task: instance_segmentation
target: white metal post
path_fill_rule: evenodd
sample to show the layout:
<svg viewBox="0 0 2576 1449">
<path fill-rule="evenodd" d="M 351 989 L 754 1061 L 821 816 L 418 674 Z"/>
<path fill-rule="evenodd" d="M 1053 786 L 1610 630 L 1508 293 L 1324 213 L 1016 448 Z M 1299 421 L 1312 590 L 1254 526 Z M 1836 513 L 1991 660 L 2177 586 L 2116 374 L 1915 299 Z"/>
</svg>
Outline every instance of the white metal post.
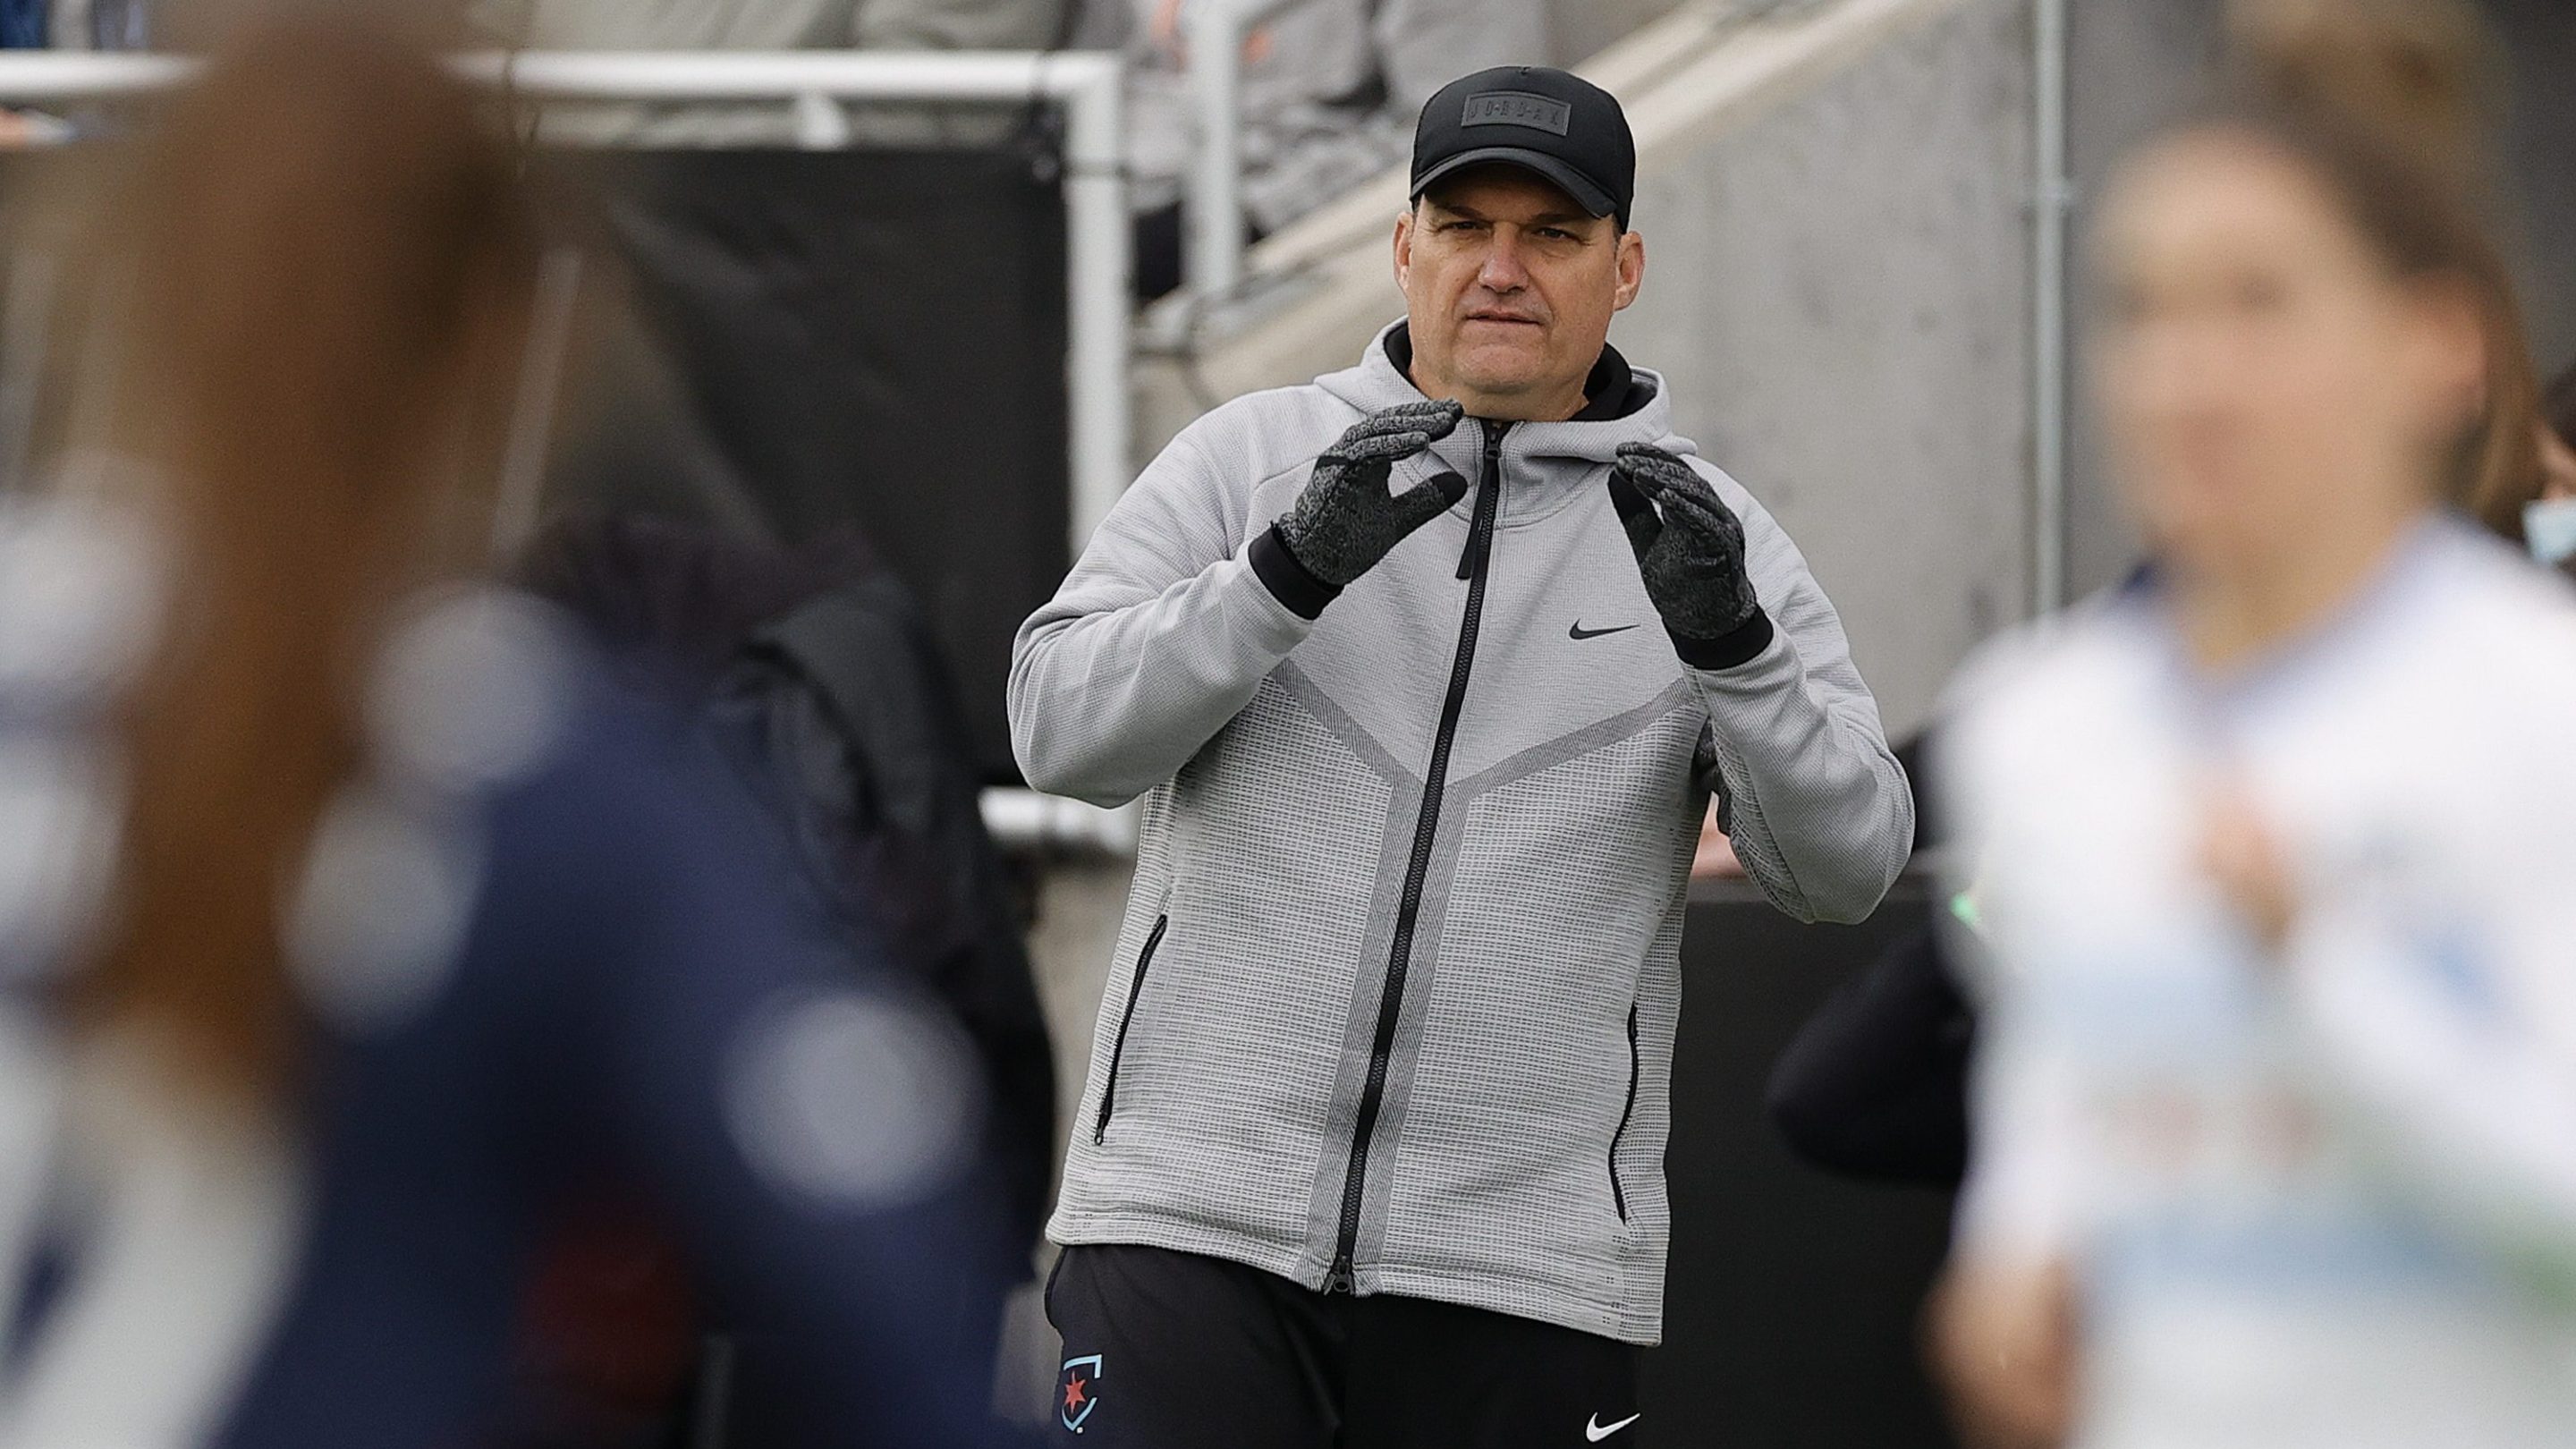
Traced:
<svg viewBox="0 0 2576 1449">
<path fill-rule="evenodd" d="M 1241 69 L 1245 22 L 1237 0 L 1195 0 L 1184 10 L 1183 31 L 1199 133 L 1183 208 L 1187 242 L 1184 269 L 1190 295 L 1203 301 L 1228 297 L 1240 283 L 1245 232 L 1241 193 L 1242 127 Z"/>
<path fill-rule="evenodd" d="M 1080 80 L 1068 88 L 1065 185 L 1068 238 L 1068 376 L 1070 439 L 1069 548 L 1077 558 L 1129 482 L 1131 429 L 1129 377 L 1133 235 L 1124 170 L 1125 138 L 1123 71 L 1114 57 L 1079 55 L 1054 62 L 1059 69 L 1076 69 Z"/>
<path fill-rule="evenodd" d="M 1236 292 L 1243 279 L 1247 229 L 1242 190 L 1244 114 L 1242 60 L 1249 35 L 1256 25 L 1301 0 L 1191 0 L 1182 14 L 1190 84 L 1199 133 L 1183 200 L 1187 244 L 1184 269 L 1188 293 L 1201 301 L 1224 299 Z"/>
<path fill-rule="evenodd" d="M 2066 0 L 2034 0 L 2034 124 L 2032 408 L 2033 482 L 2030 511 L 2031 612 L 2035 617 L 2055 610 L 2066 601 L 2067 235 L 2073 188 L 2067 172 L 2068 123 L 2067 90 L 2068 45 Z"/>
</svg>

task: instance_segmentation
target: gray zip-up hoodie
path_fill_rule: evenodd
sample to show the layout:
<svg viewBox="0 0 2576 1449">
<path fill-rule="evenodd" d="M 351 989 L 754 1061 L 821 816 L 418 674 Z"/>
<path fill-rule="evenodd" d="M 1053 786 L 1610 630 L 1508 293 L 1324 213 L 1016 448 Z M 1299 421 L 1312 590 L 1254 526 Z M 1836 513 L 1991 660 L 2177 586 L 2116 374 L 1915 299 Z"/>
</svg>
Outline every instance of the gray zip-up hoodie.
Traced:
<svg viewBox="0 0 2576 1449">
<path fill-rule="evenodd" d="M 1772 902 L 1799 919 L 1859 920 L 1876 907 L 1911 847 L 1912 801 L 1834 612 L 1789 539 L 1744 489 L 1704 461 L 1696 464 L 1741 518 L 1766 619 L 1740 637 L 1750 656 L 1710 670 L 1684 665 L 1647 596 L 1605 480 L 1621 443 L 1648 442 L 1684 455 L 1659 378 L 1605 353 L 1585 415 L 1567 423 L 1466 424 L 1390 481 L 1399 491 L 1446 467 L 1476 487 L 1330 602 L 1282 582 L 1268 528 L 1298 497 L 1315 458 L 1360 417 L 1422 397 L 1396 359 L 1410 351 L 1400 326 L 1381 335 L 1357 368 L 1220 406 L 1177 437 L 1114 508 L 1062 588 L 1019 634 L 1009 694 L 1015 750 L 1032 786 L 1107 805 L 1145 795 L 1139 861 L 1051 1234 L 1058 1243 L 1140 1243 L 1234 1259 L 1312 1287 L 1404 1294 L 1488 1308 L 1638 1343 L 1658 1341 L 1669 1217 L 1661 1167 L 1689 863 L 1706 797 L 1716 791 L 1738 855 Z"/>
</svg>

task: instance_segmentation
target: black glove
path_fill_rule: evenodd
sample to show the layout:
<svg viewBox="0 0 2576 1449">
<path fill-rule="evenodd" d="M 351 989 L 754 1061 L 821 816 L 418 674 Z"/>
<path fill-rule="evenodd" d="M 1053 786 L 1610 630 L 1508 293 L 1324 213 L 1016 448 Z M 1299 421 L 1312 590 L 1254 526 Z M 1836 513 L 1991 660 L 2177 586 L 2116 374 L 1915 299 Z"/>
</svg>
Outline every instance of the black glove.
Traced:
<svg viewBox="0 0 2576 1449">
<path fill-rule="evenodd" d="M 1463 499 L 1469 486 L 1456 472 L 1444 473 L 1397 495 L 1389 495 L 1388 482 L 1394 464 L 1423 452 L 1455 429 L 1464 414 L 1458 402 L 1411 403 L 1371 415 L 1350 429 L 1318 459 L 1309 482 L 1291 511 L 1276 522 L 1276 535 L 1297 564 L 1328 590 L 1339 590 L 1375 566 L 1398 542 Z"/>
<path fill-rule="evenodd" d="M 1747 571 L 1743 526 L 1706 481 L 1684 459 L 1646 444 L 1621 445 L 1609 479 L 1612 495 L 1637 558 L 1645 587 L 1685 661 L 1702 668 L 1724 668 L 1747 661 L 1768 645 L 1772 632 Z"/>
</svg>

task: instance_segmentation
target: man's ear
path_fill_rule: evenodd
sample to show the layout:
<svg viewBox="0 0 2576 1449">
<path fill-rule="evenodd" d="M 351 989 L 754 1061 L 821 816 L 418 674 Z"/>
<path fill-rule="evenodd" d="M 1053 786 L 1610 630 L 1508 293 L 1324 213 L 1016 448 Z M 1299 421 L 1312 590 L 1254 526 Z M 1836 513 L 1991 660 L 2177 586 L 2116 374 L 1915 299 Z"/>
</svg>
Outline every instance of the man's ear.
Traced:
<svg viewBox="0 0 2576 1449">
<path fill-rule="evenodd" d="M 1618 279 L 1614 299 L 1614 310 L 1625 310 L 1635 301 L 1641 289 L 1646 270 L 1646 251 L 1642 234 L 1629 230 L 1618 239 Z"/>
<path fill-rule="evenodd" d="M 1394 276 L 1400 291 L 1409 291 L 1408 285 L 1415 212 L 1409 205 L 1397 218 L 1393 240 Z"/>
</svg>

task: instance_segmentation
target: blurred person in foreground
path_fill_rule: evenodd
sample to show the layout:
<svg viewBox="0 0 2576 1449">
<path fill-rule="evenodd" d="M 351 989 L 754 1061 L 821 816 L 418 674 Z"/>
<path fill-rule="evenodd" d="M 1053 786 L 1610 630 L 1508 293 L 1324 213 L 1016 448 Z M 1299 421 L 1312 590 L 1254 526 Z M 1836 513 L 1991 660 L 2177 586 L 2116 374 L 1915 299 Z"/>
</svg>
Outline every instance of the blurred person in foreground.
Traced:
<svg viewBox="0 0 2576 1449">
<path fill-rule="evenodd" d="M 1968 1136 L 1966 1097 L 1976 1012 L 1953 947 L 1962 930 L 1973 935 L 1977 915 L 1973 890 L 1936 903 L 1923 927 L 1910 932 L 1818 1009 L 1775 1065 L 1765 1108 L 1790 1148 L 1812 1164 L 1853 1176 L 1955 1187 L 1965 1171 Z M 2434 74 L 2478 66 L 2476 37 L 2453 8 L 2404 0 L 2241 0 L 2229 13 L 2234 63 L 2262 66 L 2302 94 L 2364 93 L 2388 97 L 2413 145 L 2431 149 L 2448 175 L 2476 176 L 2497 119 L 2492 105 L 2418 85 L 2430 55 Z M 2543 393 L 2536 378 L 2519 306 L 2501 256 L 2490 251 L 2467 266 L 2489 333 L 2484 381 L 2449 495 L 2468 516 L 2545 563 L 2560 564 L 2576 553 L 2576 456 L 2562 440 L 2576 429 L 2576 368 Z M 1725 873 L 1731 861 L 1713 821 L 1704 832 L 1700 875 Z M 1898 751 L 1914 779 L 1932 778 L 1908 753 L 1919 741 Z M 1927 813 L 1917 848 L 1932 843 Z"/>
<path fill-rule="evenodd" d="M 977 1263 L 994 1208 L 951 1185 L 980 1100 L 953 1027 L 851 963 L 822 925 L 786 903 L 783 856 L 678 724 L 615 693 L 564 622 L 533 600 L 472 581 L 492 536 L 488 489 L 523 338 L 535 254 L 508 154 L 423 50 L 327 11 L 294 11 L 248 27 L 134 144 L 85 238 L 122 367 L 91 405 L 90 453 L 0 519 L 0 1444 L 439 1446 L 496 1441 L 514 1422 L 507 1356 L 533 1250 L 554 1207 L 612 1177 L 637 1184 L 682 1228 L 702 1283 L 735 1318 L 769 1328 L 799 1361 L 800 1443 L 941 1445 L 984 1443 L 979 1383 L 935 1325 Z"/>
<path fill-rule="evenodd" d="M 1014 747 L 1032 785 L 1108 805 L 1144 795 L 1139 862 L 1051 1235 L 1066 1247 L 1048 1298 L 1067 1347 L 1060 1420 L 1092 1444 L 1279 1446 L 1638 1444 L 1641 1351 L 1661 1336 L 1669 1208 L 1663 1175 L 1689 867 L 1707 800 L 1718 795 L 1750 877 L 1773 905 L 1800 920 L 1858 921 L 1875 910 L 1909 854 L 1913 802 L 1830 601 L 1759 501 L 1674 432 L 1665 382 L 1606 345 L 1611 320 L 1644 286 L 1645 241 L 1630 228 L 1634 143 L 1616 99 L 1564 71 L 1512 66 L 1454 80 L 1421 113 L 1410 206 L 1395 220 L 1391 258 L 1408 307 L 1349 370 L 1226 404 L 1183 431 L 1119 502 L 1056 597 L 1023 626 L 1010 685 Z"/>
<path fill-rule="evenodd" d="M 1935 1308 L 1938 1356 L 1977 1444 L 2134 1449 L 2529 1449 L 2567 1443 L 2576 1396 L 2576 756 L 2576 603 L 2556 581 L 2440 505 L 2472 467 L 2493 339 L 2483 284 L 2495 251 L 2461 175 L 2390 115 L 2462 95 L 2457 52 L 2426 47 L 2394 93 L 2315 81 L 2299 52 L 2256 53 L 2228 99 L 2139 152 L 2104 201 L 2097 262 L 2107 302 L 2094 365 L 2112 441 L 2154 565 L 2134 583 L 1986 656 L 1961 686 L 1942 761 L 1965 860 L 1976 861 L 1988 1013 L 1978 1069 L 1976 1142 L 1953 1267 Z"/>
</svg>

